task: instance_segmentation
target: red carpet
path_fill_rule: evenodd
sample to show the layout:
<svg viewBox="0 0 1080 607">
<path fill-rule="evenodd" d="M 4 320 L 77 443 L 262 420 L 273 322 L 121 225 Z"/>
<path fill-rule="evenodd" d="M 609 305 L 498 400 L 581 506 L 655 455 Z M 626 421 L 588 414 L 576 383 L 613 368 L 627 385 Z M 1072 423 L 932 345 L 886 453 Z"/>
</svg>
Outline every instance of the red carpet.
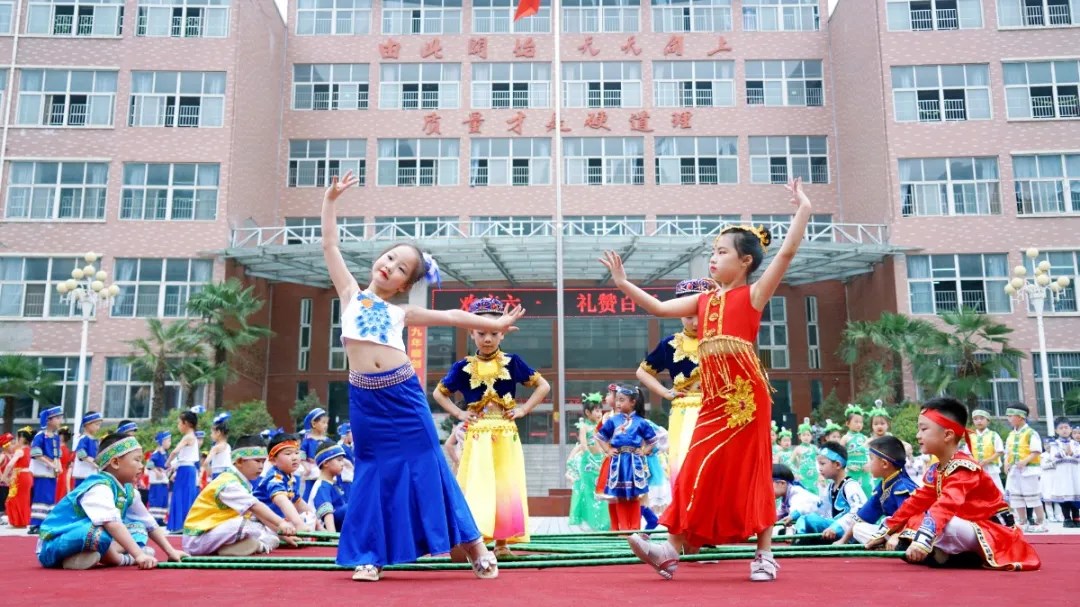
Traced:
<svg viewBox="0 0 1080 607">
<path fill-rule="evenodd" d="M 1010 573 L 973 570 L 932 570 L 885 559 L 782 559 L 779 581 L 754 585 L 748 581 L 748 563 L 739 561 L 716 564 L 682 564 L 674 581 L 664 582 L 645 566 L 595 567 L 505 571 L 497 581 L 479 581 L 466 572 L 393 572 L 377 584 L 352 583 L 347 572 L 172 570 L 99 569 L 83 572 L 41 569 L 33 555 L 35 540 L 29 537 L 0 537 L 0 568 L 5 604 L 43 606 L 118 605 L 186 606 L 212 603 L 226 606 L 371 604 L 380 606 L 403 605 L 505 606 L 510 604 L 577 607 L 613 595 L 637 605 L 716 605 L 718 600 L 758 606 L 861 606 L 995 605 L 1037 602 L 1058 605 L 1076 604 L 1080 584 L 1076 564 L 1080 555 L 1080 536 L 1033 537 L 1044 566 L 1038 572 Z M 303 549 L 307 556 L 332 555 L 333 549 Z M 953 598 L 943 601 L 946 585 Z M 279 555 L 302 554 L 280 550 Z"/>
</svg>

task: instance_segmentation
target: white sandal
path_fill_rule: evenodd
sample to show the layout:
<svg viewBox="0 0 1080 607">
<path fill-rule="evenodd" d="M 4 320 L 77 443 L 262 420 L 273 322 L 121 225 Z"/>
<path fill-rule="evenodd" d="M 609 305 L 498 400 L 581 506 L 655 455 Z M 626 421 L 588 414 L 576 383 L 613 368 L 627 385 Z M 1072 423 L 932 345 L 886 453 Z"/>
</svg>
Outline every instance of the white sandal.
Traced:
<svg viewBox="0 0 1080 607">
<path fill-rule="evenodd" d="M 366 582 L 376 582 L 380 580 L 381 573 L 381 569 L 372 565 L 360 565 L 355 568 L 353 573 L 352 580 Z"/>
</svg>

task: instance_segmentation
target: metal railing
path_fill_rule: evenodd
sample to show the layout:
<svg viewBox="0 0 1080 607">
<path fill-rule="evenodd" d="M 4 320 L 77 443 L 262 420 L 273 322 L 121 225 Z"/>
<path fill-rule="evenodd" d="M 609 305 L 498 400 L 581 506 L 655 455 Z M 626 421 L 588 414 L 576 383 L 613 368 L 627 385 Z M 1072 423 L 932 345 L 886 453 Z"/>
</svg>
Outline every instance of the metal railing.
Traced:
<svg viewBox="0 0 1080 607">
<path fill-rule="evenodd" d="M 397 186 L 431 186 L 436 185 L 436 172 L 434 167 L 398 167 L 397 182 Z"/>
<path fill-rule="evenodd" d="M 918 100 L 917 102 L 919 113 L 919 122 L 935 122 L 941 120 L 940 104 L 939 100 L 936 99 L 932 100 Z"/>
<path fill-rule="evenodd" d="M 823 105 L 823 90 L 820 88 L 816 88 L 808 87 L 806 90 L 806 105 L 809 107 L 819 107 Z"/>
<path fill-rule="evenodd" d="M 916 10 L 911 10 L 910 13 L 911 28 L 915 31 L 926 31 L 934 29 L 933 15 L 933 11 L 929 9 L 920 9 Z"/>
<path fill-rule="evenodd" d="M 201 36 L 202 30 L 202 15 L 186 16 L 175 16 L 172 18 L 171 31 L 171 37 L 197 37 Z"/>
<path fill-rule="evenodd" d="M 966 107 L 964 99 L 944 99 L 944 117 L 946 121 L 959 121 L 966 120 Z"/>
<path fill-rule="evenodd" d="M 622 91 L 619 89 L 604 89 L 602 90 L 589 90 L 587 93 L 587 107 L 594 108 L 616 108 L 621 107 Z"/>
<path fill-rule="evenodd" d="M 959 29 L 958 13 L 957 9 L 951 8 L 936 9 L 937 23 L 937 29 L 942 30 L 950 30 Z"/>
<path fill-rule="evenodd" d="M 764 105 L 765 101 L 764 88 L 747 88 L 747 105 Z"/>
<path fill-rule="evenodd" d="M 1031 96 L 1031 112 L 1033 118 L 1055 118 L 1054 105 L 1054 101 L 1052 96 Z"/>
<path fill-rule="evenodd" d="M 513 166 L 515 167 L 511 167 L 511 183 L 515 186 L 527 186 L 530 182 L 530 172 L 529 167 Z"/>
<path fill-rule="evenodd" d="M 474 7 L 472 17 L 473 27 L 476 34 L 517 33 L 549 33 L 551 28 L 551 7 L 541 7 L 538 13 L 529 17 L 515 22 L 513 19 L 515 8 L 497 7 Z"/>
<path fill-rule="evenodd" d="M 1053 180 L 1017 180 L 1013 183 L 1018 215 L 1059 214 L 1069 212 L 1066 203 L 1065 193 L 1067 189 L 1066 183 L 1059 179 Z"/>
<path fill-rule="evenodd" d="M 1070 117 L 1076 117 L 1080 116 L 1080 98 L 1076 95 L 1060 95 L 1057 97 L 1058 107 L 1058 111 L 1059 117 L 1065 118 Z"/>
<path fill-rule="evenodd" d="M 438 109 L 439 105 L 439 91 L 402 91 L 402 109 Z"/>
<path fill-rule="evenodd" d="M 178 117 L 177 126 L 182 127 L 196 127 L 200 126 L 200 113 L 201 107 L 198 105 L 180 105 L 178 109 Z"/>
<path fill-rule="evenodd" d="M 653 26 L 655 32 L 715 32 L 732 30 L 732 15 L 730 7 L 699 6 L 683 7 L 653 7 Z"/>
<path fill-rule="evenodd" d="M 636 7 L 575 7 L 569 8 L 563 7 L 563 30 L 568 33 L 631 33 L 640 31 L 640 9 Z"/>
<path fill-rule="evenodd" d="M 1040 26 L 1044 25 L 1044 18 L 1043 7 L 1040 5 L 1029 6 L 1031 5 L 1025 7 L 1026 22 L 1028 26 Z"/>
<path fill-rule="evenodd" d="M 1072 24 L 1070 5 L 1066 4 L 1057 4 L 1055 5 L 1049 5 L 1047 8 L 1048 20 L 1050 25 L 1068 25 Z"/>
</svg>

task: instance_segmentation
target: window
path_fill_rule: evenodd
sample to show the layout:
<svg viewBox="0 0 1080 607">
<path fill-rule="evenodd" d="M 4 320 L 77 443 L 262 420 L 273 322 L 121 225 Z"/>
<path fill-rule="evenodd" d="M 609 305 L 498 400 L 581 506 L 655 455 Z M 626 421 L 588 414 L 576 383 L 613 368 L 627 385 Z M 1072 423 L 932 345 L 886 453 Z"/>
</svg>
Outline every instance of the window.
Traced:
<svg viewBox="0 0 1080 607">
<path fill-rule="evenodd" d="M 296 400 L 303 400 L 309 394 L 310 390 L 308 381 L 298 381 L 296 384 Z"/>
<path fill-rule="evenodd" d="M 444 326 L 432 326 L 427 328 L 427 363 L 429 370 L 429 376 L 434 375 L 439 378 L 457 361 L 457 350 L 456 346 L 457 328 Z"/>
<path fill-rule="evenodd" d="M 809 296 L 805 297 L 806 307 L 807 331 L 808 343 L 808 369 L 821 369 L 821 357 L 820 332 L 818 310 L 818 301 L 816 296 Z"/>
<path fill-rule="evenodd" d="M 563 65 L 563 77 L 565 82 L 564 107 L 571 108 L 604 108 L 641 107 L 641 64 L 637 62 L 568 62 Z"/>
<path fill-rule="evenodd" d="M 347 110 L 368 109 L 369 101 L 369 64 L 294 64 L 293 99 L 292 110 Z"/>
<path fill-rule="evenodd" d="M 982 14 L 980 0 L 887 0 L 888 26 L 889 31 L 918 31 L 972 29 L 982 28 Z"/>
<path fill-rule="evenodd" d="M 302 298 L 300 302 L 299 325 L 299 336 L 298 334 L 299 347 L 297 369 L 300 371 L 308 371 L 311 343 L 311 334 L 312 306 L 313 302 L 312 298 Z"/>
<path fill-rule="evenodd" d="M 1080 85 L 1080 61 L 1073 60 L 1033 62 L 1003 63 L 1008 119 L 1039 119 L 1072 118 L 1080 117 L 1080 102 L 1078 102 L 1078 85 Z"/>
<path fill-rule="evenodd" d="M 723 227 L 729 224 L 738 223 L 741 219 L 741 215 L 660 215 L 656 217 L 657 226 L 655 235 L 676 236 L 704 236 L 718 234 Z"/>
<path fill-rule="evenodd" d="M 138 9 L 137 36 L 158 37 L 227 37 L 229 28 L 229 14 L 230 0 L 138 0 Z"/>
<path fill-rule="evenodd" d="M 655 93 L 655 103 L 660 107 L 729 107 L 734 105 L 734 61 L 657 61 L 653 63 Z"/>
<path fill-rule="evenodd" d="M 512 335 L 511 346 L 513 351 L 535 369 L 551 369 L 553 365 L 553 345 L 552 336 L 555 330 L 553 319 L 547 318 L 523 318 L 515 324 L 519 330 Z M 467 337 L 467 333 L 463 333 L 468 341 L 468 348 L 473 349 L 472 339 Z M 431 339 L 429 336 L 429 349 Z"/>
<path fill-rule="evenodd" d="M 4 98 L 4 93 L 6 93 L 6 89 L 8 77 L 8 69 L 0 69 L 0 106 L 2 106 Z M 0 9 L 4 5 L 0 2 Z M 0 34 L 4 33 L 0 29 Z M 2 23 L 0 23 L 0 27 L 2 27 Z"/>
<path fill-rule="evenodd" d="M 750 136 L 749 141 L 751 172 L 751 182 L 757 184 L 785 184 L 790 179 L 800 176 L 805 183 L 823 184 L 829 182 L 827 139 L 823 136 L 770 136 L 766 137 Z"/>
<path fill-rule="evenodd" d="M 821 61 L 809 60 L 789 60 L 785 61 L 746 61 L 747 105 L 818 107 L 823 105 L 822 66 Z"/>
<path fill-rule="evenodd" d="M 46 374 L 51 375 L 56 382 L 56 390 L 51 394 L 46 407 L 61 403 L 64 408 L 64 418 L 69 419 L 74 419 L 78 381 L 79 356 L 34 356 L 29 358 L 37 362 L 41 365 Z M 31 398 L 15 398 L 15 418 L 19 420 L 37 420 L 41 409 L 41 403 Z M 85 383 L 89 382 L 92 357 L 88 355 L 85 362 L 86 366 L 84 376 Z M 83 406 L 85 412 L 88 399 L 88 393 L 84 391 Z"/>
<path fill-rule="evenodd" d="M 115 279 L 121 293 L 113 300 L 112 317 L 145 318 L 180 318 L 187 317 L 187 303 L 190 296 L 200 291 L 212 278 L 213 260 L 173 258 L 121 258 L 116 260 Z"/>
<path fill-rule="evenodd" d="M 462 0 L 385 0 L 382 4 L 382 34 L 461 34 Z"/>
<path fill-rule="evenodd" d="M 604 236 L 644 235 L 645 217 L 641 216 L 569 216 L 565 217 L 567 235 Z"/>
<path fill-rule="evenodd" d="M 568 137 L 563 139 L 563 151 L 567 185 L 644 185 L 644 139 L 639 137 L 579 138 Z"/>
<path fill-rule="evenodd" d="M 470 186 L 485 186 L 512 185 L 516 186 L 539 185 L 550 185 L 551 149 L 551 140 L 547 138 L 474 138 L 471 143 Z"/>
<path fill-rule="evenodd" d="M 990 119 L 991 115 L 988 70 L 986 65 L 969 64 L 965 65 L 935 65 L 891 67 L 891 74 L 893 90 L 895 119 L 899 122 L 917 121 L 924 122 L 956 121 Z"/>
<path fill-rule="evenodd" d="M 773 401 L 771 409 L 773 419 L 785 427 L 792 425 L 787 419 L 792 413 L 791 380 L 770 379 L 769 381 L 774 391 L 771 396 Z"/>
<path fill-rule="evenodd" d="M 1055 280 L 1063 275 L 1071 280 L 1069 286 L 1060 290 L 1056 298 L 1045 298 L 1045 310 L 1049 313 L 1078 313 L 1076 293 L 1077 281 L 1080 277 L 1080 251 L 1046 251 L 1043 258 L 1051 263 L 1050 276 Z M 1036 262 L 1025 256 L 1024 259 L 1030 275 L 1034 276 Z M 1029 305 L 1029 312 L 1034 313 L 1034 308 Z"/>
<path fill-rule="evenodd" d="M 815 31 L 819 29 L 819 0 L 742 0 L 743 31 Z"/>
<path fill-rule="evenodd" d="M 29 0 L 26 33 L 50 36 L 92 36 L 115 37 L 121 35 L 124 5 L 123 0 Z"/>
<path fill-rule="evenodd" d="M 513 236 L 517 237 L 548 236 L 553 235 L 553 222 L 551 216 L 476 216 L 471 218 L 470 235 L 474 237 L 495 236 Z"/>
<path fill-rule="evenodd" d="M 14 0 L 0 0 L 0 35 L 12 33 L 12 25 L 14 6 Z"/>
<path fill-rule="evenodd" d="M 461 77 L 461 65 L 457 63 L 405 63 L 401 64 L 382 64 L 381 69 L 380 96 L 379 109 L 457 109 L 459 105 L 459 93 Z"/>
<path fill-rule="evenodd" d="M 225 72 L 149 72 L 133 71 L 128 125 L 136 127 L 221 127 L 223 123 L 223 109 L 225 98 Z"/>
<path fill-rule="evenodd" d="M 0 257 L 0 317 L 13 318 L 53 318 L 81 316 L 74 303 L 65 298 L 62 300 L 55 288 L 56 284 L 70 278 L 72 269 L 83 266 L 85 262 L 80 259 L 50 258 L 43 257 Z"/>
<path fill-rule="evenodd" d="M 449 186 L 458 184 L 459 139 L 378 139 L 378 185 L 403 187 L 440 185 Z"/>
<path fill-rule="evenodd" d="M 824 400 L 824 389 L 822 380 L 818 379 L 812 379 L 810 382 L 810 393 L 811 409 L 814 410 L 818 409 Z"/>
<path fill-rule="evenodd" d="M 652 0 L 653 32 L 719 32 L 732 30 L 731 0 Z"/>
<path fill-rule="evenodd" d="M 565 320 L 564 333 L 566 341 L 565 352 L 566 359 L 565 364 L 566 369 L 617 369 L 622 370 L 633 369 L 639 364 L 644 353 L 649 352 L 648 333 L 649 318 L 643 317 L 601 318 L 584 318 L 570 317 Z M 598 352 L 604 352 L 604 356 L 597 356 Z"/>
<path fill-rule="evenodd" d="M 300 36 L 311 35 L 357 35 L 370 34 L 371 0 L 299 0 L 297 7 L 297 17 L 296 34 Z"/>
<path fill-rule="evenodd" d="M 551 33 L 551 0 L 541 0 L 539 12 L 527 18 L 516 21 L 513 20 L 518 4 L 517 0 L 473 0 L 472 17 L 473 33 L 480 34 L 521 33 Z"/>
<path fill-rule="evenodd" d="M 458 217 L 454 216 L 390 216 L 390 217 L 375 217 L 375 239 L 406 239 L 444 237 L 459 234 L 457 227 Z"/>
<path fill-rule="evenodd" d="M 1077 416 L 1080 412 L 1075 407 L 1070 410 L 1065 410 L 1065 399 L 1080 389 L 1080 352 L 1047 352 L 1047 363 L 1052 403 L 1056 414 Z M 1041 357 L 1039 351 L 1033 351 L 1031 358 L 1034 364 L 1035 384 L 1040 387 L 1036 391 L 1036 396 L 1040 412 L 1046 410 L 1041 385 L 1043 375 Z"/>
<path fill-rule="evenodd" d="M 640 0 L 566 0 L 563 4 L 563 33 L 632 33 L 640 31 Z"/>
<path fill-rule="evenodd" d="M 333 177 L 342 175 L 351 170 L 358 178 L 360 187 L 366 183 L 366 139 L 317 139 L 315 140 L 289 140 L 289 162 L 288 187 L 327 187 Z"/>
<path fill-rule="evenodd" d="M 1014 189 L 1018 215 L 1026 215 L 1080 213 L 1080 154 L 1043 154 L 1045 155 L 1013 156 Z"/>
<path fill-rule="evenodd" d="M 120 219 L 139 220 L 212 220 L 216 218 L 218 194 L 219 164 L 179 164 L 125 163 L 120 215 Z"/>
<path fill-rule="evenodd" d="M 515 63 L 472 63 L 472 107 L 477 109 L 528 108 L 551 108 L 550 94 L 551 66 L 547 63 L 513 62 Z"/>
<path fill-rule="evenodd" d="M 789 369 L 789 357 L 787 327 L 786 302 L 785 296 L 773 296 L 762 312 L 762 314 L 758 337 L 758 349 L 761 360 L 766 369 Z"/>
<path fill-rule="evenodd" d="M 1030 28 L 1080 25 L 1080 3 L 1075 0 L 997 0 L 998 23 L 1000 28 Z"/>
<path fill-rule="evenodd" d="M 1011 313 L 1010 297 L 1003 290 L 1009 279 L 1007 254 L 962 254 L 957 255 L 917 255 L 907 256 L 907 272 L 912 314 L 939 314 L 946 311 L 957 311 L 962 307 L 973 309 L 980 313 Z"/>
<path fill-rule="evenodd" d="M 656 137 L 656 183 L 689 185 L 702 184 L 734 184 L 738 182 L 738 168 L 737 137 Z"/>
<path fill-rule="evenodd" d="M 903 216 L 991 215 L 1001 214 L 997 160 L 993 157 L 963 157 L 949 158 L 899 159 L 901 205 Z"/>
<path fill-rule="evenodd" d="M 10 219 L 75 220 L 104 220 L 108 171 L 108 163 L 19 161 L 11 163 L 5 217 Z"/>
<path fill-rule="evenodd" d="M 318 243 L 322 236 L 321 223 L 321 217 L 285 217 L 286 230 L 285 239 L 287 245 Z M 339 229 L 339 238 L 344 239 L 362 239 L 365 235 L 365 217 L 338 216 L 336 222 Z"/>
<path fill-rule="evenodd" d="M 110 419 L 145 419 L 150 417 L 153 394 L 152 378 L 149 373 L 129 363 L 124 357 L 107 357 L 106 362 L 106 374 L 102 407 L 103 417 Z M 164 399 L 166 410 L 172 410 L 181 407 L 186 401 L 186 389 L 171 375 L 166 378 Z M 206 385 L 201 385 L 196 388 L 194 400 L 196 405 L 206 405 Z"/>
<path fill-rule="evenodd" d="M 23 126 L 111 127 L 113 123 L 113 109 L 116 91 L 117 72 L 112 71 L 21 69 L 18 105 L 17 124 Z"/>
</svg>

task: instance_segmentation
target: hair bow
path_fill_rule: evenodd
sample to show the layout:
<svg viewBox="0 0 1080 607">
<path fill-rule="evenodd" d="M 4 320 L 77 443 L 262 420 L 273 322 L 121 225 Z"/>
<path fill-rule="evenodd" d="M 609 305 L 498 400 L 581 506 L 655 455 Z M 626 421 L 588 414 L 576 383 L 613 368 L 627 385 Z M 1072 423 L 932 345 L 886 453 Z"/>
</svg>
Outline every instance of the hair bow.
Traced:
<svg viewBox="0 0 1080 607">
<path fill-rule="evenodd" d="M 422 256 L 425 268 L 425 279 L 430 284 L 435 284 L 437 288 L 441 288 L 441 275 L 439 269 L 438 263 L 430 253 L 424 252 Z"/>
<path fill-rule="evenodd" d="M 201 405 L 197 405 L 192 407 L 189 411 L 197 415 L 203 415 L 206 411 L 205 406 Z"/>
</svg>

